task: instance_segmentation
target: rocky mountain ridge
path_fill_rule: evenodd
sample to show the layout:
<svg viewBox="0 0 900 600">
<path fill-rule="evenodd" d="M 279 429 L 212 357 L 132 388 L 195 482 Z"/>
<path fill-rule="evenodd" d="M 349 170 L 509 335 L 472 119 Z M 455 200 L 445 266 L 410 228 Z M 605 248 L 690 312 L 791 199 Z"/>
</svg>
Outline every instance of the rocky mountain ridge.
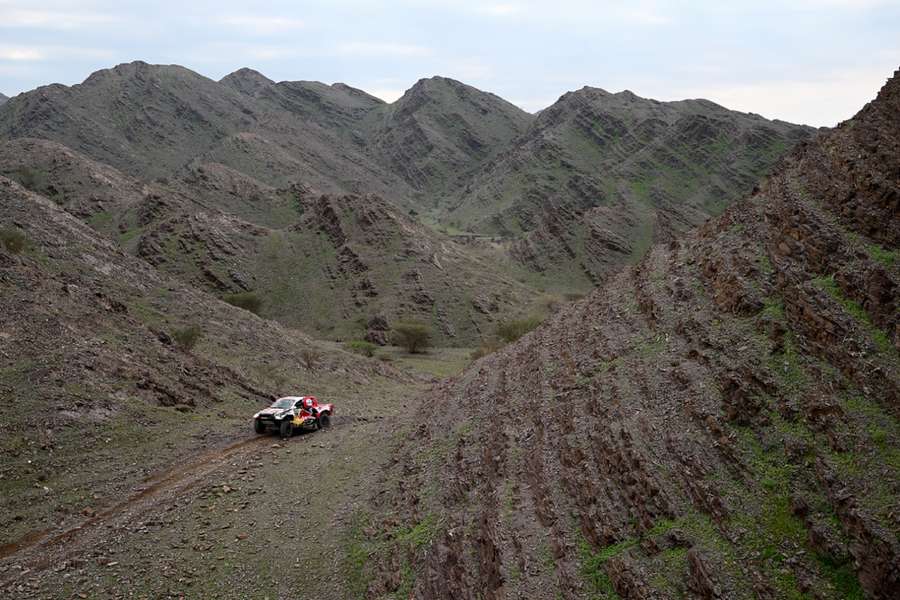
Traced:
<svg viewBox="0 0 900 600">
<path fill-rule="evenodd" d="M 900 210 L 900 70 L 854 118 L 796 150 L 753 193 L 687 237 L 654 246 L 643 259 L 514 344 L 479 361 L 424 400 L 418 429 L 408 435 L 372 496 L 374 510 L 360 515 L 353 548 L 376 557 L 359 579 L 361 595 L 372 599 L 401 590 L 414 598 L 864 598 L 894 598 L 900 571 L 900 421 L 900 251 L 896 216 Z M 401 522 L 416 534 L 397 534 Z"/>
</svg>

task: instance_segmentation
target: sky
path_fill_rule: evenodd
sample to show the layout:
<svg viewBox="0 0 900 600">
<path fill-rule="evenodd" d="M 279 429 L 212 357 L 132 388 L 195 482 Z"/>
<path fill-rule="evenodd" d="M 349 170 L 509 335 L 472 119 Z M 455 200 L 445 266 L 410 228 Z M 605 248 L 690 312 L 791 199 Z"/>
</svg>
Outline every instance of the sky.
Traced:
<svg viewBox="0 0 900 600">
<path fill-rule="evenodd" d="M 180 64 L 215 80 L 246 65 L 273 79 L 345 82 L 391 102 L 422 77 L 442 74 L 494 93 L 533 113 L 550 105 L 564 93 L 588 85 L 614 92 L 628 89 L 642 96 L 664 100 L 703 97 L 737 110 L 814 126 L 831 126 L 851 116 L 869 100 L 900 65 L 900 0 L 628 0 L 396 0 L 390 3 L 367 0 L 300 0 L 277 2 L 158 0 L 154 2 L 0 0 L 0 92 L 10 96 L 49 83 L 77 84 L 96 70 L 135 60 L 164 64 Z"/>
</svg>

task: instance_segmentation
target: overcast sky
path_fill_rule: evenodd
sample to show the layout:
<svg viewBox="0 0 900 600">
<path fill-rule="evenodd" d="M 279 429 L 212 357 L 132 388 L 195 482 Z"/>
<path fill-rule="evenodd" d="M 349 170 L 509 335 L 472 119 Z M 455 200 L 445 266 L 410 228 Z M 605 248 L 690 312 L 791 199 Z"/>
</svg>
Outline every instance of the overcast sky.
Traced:
<svg viewBox="0 0 900 600">
<path fill-rule="evenodd" d="M 613 91 L 629 89 L 640 95 L 665 100 L 703 96 L 735 109 L 806 124 L 830 126 L 853 115 L 900 65 L 900 0 L 698 0 L 669 2 L 646 0 L 503 0 L 498 2 L 467 0 L 315 0 L 276 2 L 160 0 L 155 2 L 0 0 L 0 91 L 10 96 L 46 83 L 77 84 L 95 70 L 134 60 L 180 64 L 215 79 L 246 65 L 276 80 L 344 81 L 392 102 L 421 77 L 445 75 L 497 94 L 532 112 L 550 105 L 564 92 L 589 85 Z"/>
</svg>

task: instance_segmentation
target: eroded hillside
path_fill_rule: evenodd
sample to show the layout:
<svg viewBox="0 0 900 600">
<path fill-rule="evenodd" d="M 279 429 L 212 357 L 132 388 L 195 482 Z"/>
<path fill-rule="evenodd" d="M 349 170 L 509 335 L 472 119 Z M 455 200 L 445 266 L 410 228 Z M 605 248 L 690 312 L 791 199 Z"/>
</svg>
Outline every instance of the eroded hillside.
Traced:
<svg viewBox="0 0 900 600">
<path fill-rule="evenodd" d="M 644 259 L 515 344 L 485 358 L 429 396 L 420 412 L 421 426 L 400 445 L 373 498 L 373 510 L 361 511 L 347 540 L 347 564 L 354 568 L 353 590 L 359 597 L 379 598 L 389 594 L 420 598 L 894 598 L 900 586 L 900 424 L 900 321 L 898 316 L 900 180 L 900 71 L 856 117 L 792 154 L 752 195 L 686 238 L 655 246 Z"/>
</svg>

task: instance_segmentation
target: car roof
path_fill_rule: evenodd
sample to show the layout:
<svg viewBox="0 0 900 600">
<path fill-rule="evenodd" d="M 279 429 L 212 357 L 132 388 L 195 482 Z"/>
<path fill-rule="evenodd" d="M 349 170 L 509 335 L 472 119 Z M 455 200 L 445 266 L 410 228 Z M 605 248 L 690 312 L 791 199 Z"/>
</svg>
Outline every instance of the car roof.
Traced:
<svg viewBox="0 0 900 600">
<path fill-rule="evenodd" d="M 284 396 L 286 397 L 281 397 L 277 399 L 276 398 L 276 402 L 281 400 L 285 400 L 285 399 L 294 401 L 306 398 L 315 398 L 312 396 Z"/>
</svg>

